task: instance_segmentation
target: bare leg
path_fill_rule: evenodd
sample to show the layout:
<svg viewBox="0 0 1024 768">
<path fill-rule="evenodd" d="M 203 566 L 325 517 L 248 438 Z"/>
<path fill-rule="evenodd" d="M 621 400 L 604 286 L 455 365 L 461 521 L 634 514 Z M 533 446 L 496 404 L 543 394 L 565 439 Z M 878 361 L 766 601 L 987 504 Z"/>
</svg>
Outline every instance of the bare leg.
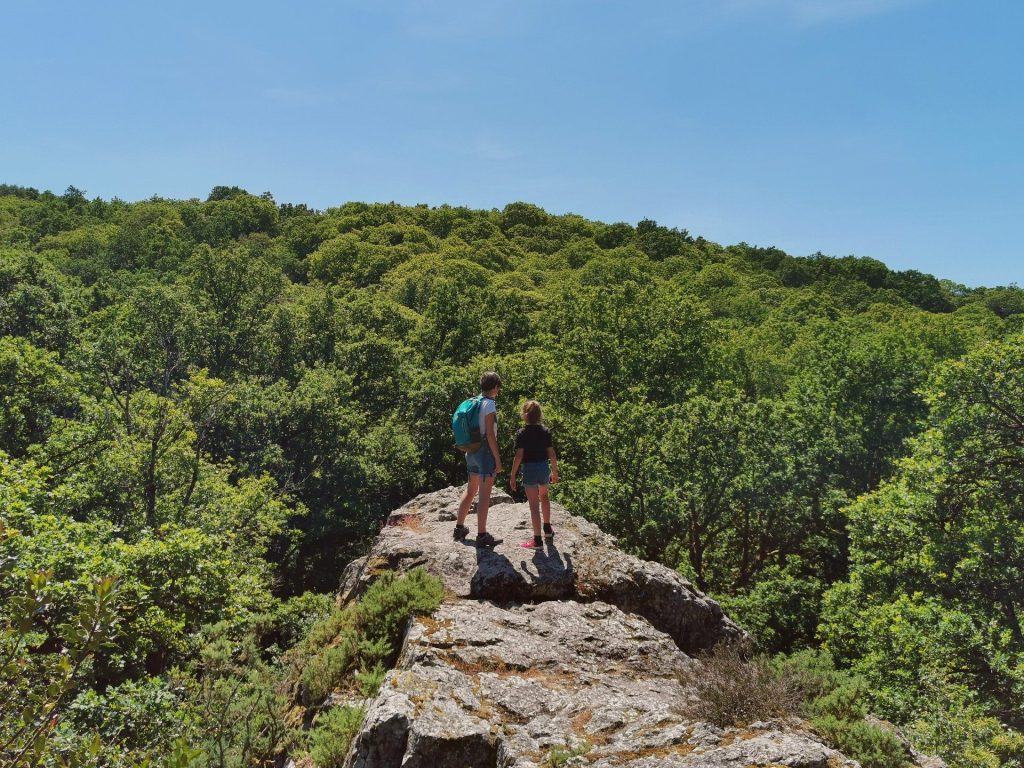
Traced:
<svg viewBox="0 0 1024 768">
<path fill-rule="evenodd" d="M 539 487 L 539 492 L 541 508 L 544 523 L 550 525 L 551 514 L 550 503 L 547 486 L 545 485 Z"/>
<path fill-rule="evenodd" d="M 478 534 L 486 533 L 487 514 L 488 516 L 491 490 L 495 479 L 494 475 L 489 477 L 482 477 L 479 489 L 479 499 L 477 511 Z"/>
<path fill-rule="evenodd" d="M 457 526 L 463 526 L 471 506 L 473 497 L 476 495 L 480 485 L 481 476 L 476 474 L 468 474 L 468 484 L 460 500 L 459 511 L 457 521 Z"/>
<path fill-rule="evenodd" d="M 541 536 L 540 506 L 539 501 L 540 486 L 525 486 L 524 489 L 529 502 L 533 532 L 535 537 Z"/>
</svg>

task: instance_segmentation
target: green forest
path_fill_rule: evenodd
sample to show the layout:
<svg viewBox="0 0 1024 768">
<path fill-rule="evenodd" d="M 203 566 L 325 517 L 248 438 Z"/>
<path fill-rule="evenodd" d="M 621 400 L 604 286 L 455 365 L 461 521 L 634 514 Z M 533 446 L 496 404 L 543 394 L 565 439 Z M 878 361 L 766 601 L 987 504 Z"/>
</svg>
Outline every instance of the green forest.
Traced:
<svg viewBox="0 0 1024 768">
<path fill-rule="evenodd" d="M 500 210 L 352 203 L 321 211 L 219 186 L 204 200 L 102 201 L 70 186 L 62 195 L 7 184 L 0 189 L 0 761 L 12 765 L 270 766 L 283 751 L 312 751 L 319 765 L 332 765 L 330 734 L 353 728 L 340 709 L 311 730 L 299 728 L 317 681 L 351 671 L 370 692 L 395 651 L 401 615 L 436 604 L 438 587 L 427 578 L 387 579 L 358 606 L 336 609 L 332 595 L 346 562 L 364 553 L 389 512 L 420 492 L 466 482 L 463 458 L 451 445 L 450 416 L 486 369 L 500 372 L 499 433 L 506 466 L 522 400 L 539 399 L 558 451 L 562 478 L 552 496 L 615 536 L 625 550 L 673 568 L 713 596 L 770 657 L 808 656 L 854 680 L 865 707 L 956 768 L 1024 765 L 1024 289 L 972 288 L 865 257 L 790 256 L 776 248 L 721 244 L 654 222 L 602 223 L 517 202 Z M 352 638 L 344 653 L 322 647 L 345 626 Z"/>
</svg>

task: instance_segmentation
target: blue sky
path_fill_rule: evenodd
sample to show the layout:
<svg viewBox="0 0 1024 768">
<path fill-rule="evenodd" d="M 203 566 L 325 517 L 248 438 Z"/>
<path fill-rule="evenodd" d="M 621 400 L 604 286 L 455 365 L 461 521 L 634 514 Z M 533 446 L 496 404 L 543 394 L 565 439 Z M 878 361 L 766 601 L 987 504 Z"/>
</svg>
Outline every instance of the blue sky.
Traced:
<svg viewBox="0 0 1024 768">
<path fill-rule="evenodd" d="M 71 183 L 101 198 L 204 197 L 214 184 L 234 185 L 322 208 L 353 200 L 501 207 L 517 199 L 606 221 L 656 220 L 723 243 L 774 245 L 794 254 L 870 255 L 897 269 L 917 269 L 971 285 L 1024 283 L 1020 230 L 1024 217 L 1024 45 L 1024 3 L 952 0 L 679 0 L 664 2 L 594 0 L 247 2 L 4 2 L 0 27 L 0 181 L 61 191 Z"/>
</svg>

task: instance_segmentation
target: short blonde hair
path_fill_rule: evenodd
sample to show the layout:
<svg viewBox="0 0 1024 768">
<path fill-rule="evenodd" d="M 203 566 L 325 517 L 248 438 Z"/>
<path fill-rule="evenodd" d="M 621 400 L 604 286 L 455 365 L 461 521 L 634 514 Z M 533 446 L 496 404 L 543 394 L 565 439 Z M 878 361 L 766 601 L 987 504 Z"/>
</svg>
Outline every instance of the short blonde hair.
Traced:
<svg viewBox="0 0 1024 768">
<path fill-rule="evenodd" d="M 535 400 L 527 400 L 521 405 L 520 413 L 522 420 L 528 424 L 539 424 L 543 417 L 542 406 Z"/>
</svg>

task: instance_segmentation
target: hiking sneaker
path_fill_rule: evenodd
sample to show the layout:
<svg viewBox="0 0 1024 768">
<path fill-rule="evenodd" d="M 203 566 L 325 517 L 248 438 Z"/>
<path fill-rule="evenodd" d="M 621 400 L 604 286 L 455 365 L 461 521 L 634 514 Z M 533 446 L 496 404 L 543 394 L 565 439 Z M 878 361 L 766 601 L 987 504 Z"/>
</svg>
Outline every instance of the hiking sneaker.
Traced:
<svg viewBox="0 0 1024 768">
<path fill-rule="evenodd" d="M 460 542 L 464 540 L 467 536 L 469 532 L 468 526 L 460 525 L 456 525 L 453 532 L 453 540 Z"/>
<path fill-rule="evenodd" d="M 543 523 L 543 533 L 545 538 L 550 539 L 554 538 L 554 532 L 552 527 L 550 523 Z"/>
<path fill-rule="evenodd" d="M 485 533 L 478 534 L 476 538 L 476 545 L 479 547 L 486 547 L 491 548 L 503 541 L 503 539 L 493 537 L 489 532 L 483 532 Z"/>
<path fill-rule="evenodd" d="M 527 549 L 543 549 L 543 542 L 541 536 L 535 536 L 530 540 L 521 542 L 520 546 Z"/>
</svg>

